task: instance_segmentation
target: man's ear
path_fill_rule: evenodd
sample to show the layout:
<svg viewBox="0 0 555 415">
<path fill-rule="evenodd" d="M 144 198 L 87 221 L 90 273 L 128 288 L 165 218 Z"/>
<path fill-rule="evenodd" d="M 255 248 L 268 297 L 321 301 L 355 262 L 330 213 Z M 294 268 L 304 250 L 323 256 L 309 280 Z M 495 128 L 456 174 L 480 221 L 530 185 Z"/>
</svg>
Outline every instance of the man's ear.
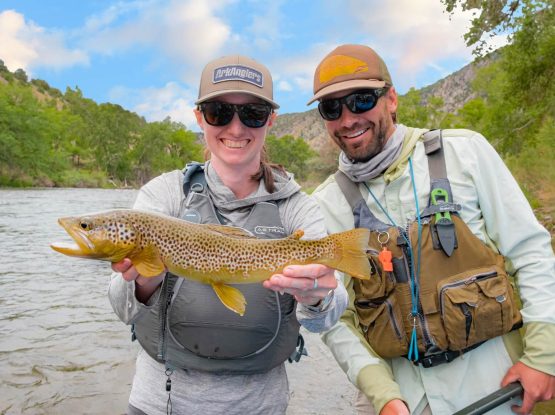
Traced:
<svg viewBox="0 0 555 415">
<path fill-rule="evenodd" d="M 386 96 L 388 112 L 392 114 L 397 112 L 398 101 L 398 97 L 395 89 L 392 85 L 387 92 Z"/>
</svg>

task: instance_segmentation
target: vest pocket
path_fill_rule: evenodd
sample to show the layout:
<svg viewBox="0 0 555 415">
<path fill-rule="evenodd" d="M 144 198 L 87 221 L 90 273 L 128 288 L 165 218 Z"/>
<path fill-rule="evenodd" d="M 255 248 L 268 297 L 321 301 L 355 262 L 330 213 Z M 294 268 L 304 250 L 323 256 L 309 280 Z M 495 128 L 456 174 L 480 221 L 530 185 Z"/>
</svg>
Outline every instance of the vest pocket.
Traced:
<svg viewBox="0 0 555 415">
<path fill-rule="evenodd" d="M 439 302 L 440 312 L 447 338 L 449 350 L 461 350 L 488 339 L 496 337 L 510 331 L 513 325 L 513 312 L 514 308 L 513 291 L 507 276 L 503 271 L 494 268 L 475 270 L 456 275 L 438 285 Z"/>
<path fill-rule="evenodd" d="M 397 304 L 394 294 L 386 298 L 371 299 L 359 298 L 355 300 L 355 306 L 359 319 L 360 324 L 370 345 L 376 353 L 383 357 L 394 357 L 406 353 L 408 343 L 406 338 L 405 331 L 400 313 L 400 308 Z"/>
</svg>

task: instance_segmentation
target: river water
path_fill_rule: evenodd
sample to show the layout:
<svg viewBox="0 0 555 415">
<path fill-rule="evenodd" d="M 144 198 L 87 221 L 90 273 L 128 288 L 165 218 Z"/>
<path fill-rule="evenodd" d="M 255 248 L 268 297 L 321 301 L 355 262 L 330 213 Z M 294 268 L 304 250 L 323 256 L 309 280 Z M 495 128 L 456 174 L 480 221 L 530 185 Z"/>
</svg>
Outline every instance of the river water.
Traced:
<svg viewBox="0 0 555 415">
<path fill-rule="evenodd" d="M 51 250 L 49 243 L 60 240 L 69 242 L 69 238 L 57 223 L 57 217 L 108 209 L 130 207 L 135 197 L 133 190 L 49 189 L 45 190 L 0 190 L 0 357 L 0 413 L 15 414 L 122 413 L 125 409 L 131 379 L 136 348 L 130 341 L 128 330 L 115 316 L 107 299 L 106 292 L 110 274 L 109 263 L 70 258 Z"/>
<path fill-rule="evenodd" d="M 138 345 L 130 341 L 129 328 L 119 321 L 113 312 L 106 295 L 111 270 L 108 263 L 66 257 L 50 249 L 49 244 L 55 241 L 69 242 L 69 238 L 57 223 L 58 217 L 131 206 L 137 192 L 132 190 L 67 189 L 0 190 L 0 414 L 123 414 L 126 408 Z M 315 335 L 304 332 L 310 356 L 293 365 L 287 364 L 290 379 L 291 399 L 288 415 L 322 414 L 350 414 L 353 389 L 325 347 Z"/>
</svg>

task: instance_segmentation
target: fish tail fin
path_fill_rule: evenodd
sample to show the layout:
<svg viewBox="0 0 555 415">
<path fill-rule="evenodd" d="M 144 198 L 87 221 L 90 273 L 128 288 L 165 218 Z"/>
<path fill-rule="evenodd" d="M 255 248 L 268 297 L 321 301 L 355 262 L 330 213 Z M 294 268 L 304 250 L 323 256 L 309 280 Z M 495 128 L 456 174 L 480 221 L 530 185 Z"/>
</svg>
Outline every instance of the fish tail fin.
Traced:
<svg viewBox="0 0 555 415">
<path fill-rule="evenodd" d="M 338 270 L 346 273 L 353 277 L 361 279 L 369 279 L 371 270 L 366 252 L 370 235 L 370 231 L 365 228 L 356 228 L 351 230 L 330 235 L 329 237 L 338 246 L 336 259 L 330 262 L 330 266 Z"/>
<path fill-rule="evenodd" d="M 241 291 L 234 287 L 227 285 L 219 283 L 211 283 L 212 287 L 220 300 L 227 308 L 235 312 L 241 316 L 243 316 L 245 312 L 246 306 L 246 300 L 244 296 Z"/>
</svg>

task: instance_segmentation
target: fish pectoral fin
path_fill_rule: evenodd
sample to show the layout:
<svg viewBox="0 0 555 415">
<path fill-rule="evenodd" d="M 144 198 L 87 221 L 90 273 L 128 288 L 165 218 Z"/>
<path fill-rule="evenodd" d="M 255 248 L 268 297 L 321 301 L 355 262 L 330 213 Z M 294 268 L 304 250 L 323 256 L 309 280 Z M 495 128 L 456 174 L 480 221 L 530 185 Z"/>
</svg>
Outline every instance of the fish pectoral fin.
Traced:
<svg viewBox="0 0 555 415">
<path fill-rule="evenodd" d="M 135 255 L 130 258 L 133 264 L 141 276 L 147 277 L 151 277 L 159 275 L 165 270 L 165 265 L 161 260 L 157 249 L 152 246 L 148 246 L 136 255 Z"/>
<path fill-rule="evenodd" d="M 304 234 L 304 231 L 300 229 L 296 229 L 292 234 L 287 237 L 289 239 L 299 240 Z"/>
<path fill-rule="evenodd" d="M 243 294 L 238 289 L 231 286 L 218 283 L 212 283 L 211 285 L 221 302 L 229 309 L 233 311 L 242 316 L 243 316 L 245 312 L 246 300 Z"/>
<path fill-rule="evenodd" d="M 211 224 L 201 225 L 210 230 L 224 235 L 225 236 L 245 238 L 256 238 L 252 233 L 244 229 L 239 227 L 220 225 Z"/>
</svg>

